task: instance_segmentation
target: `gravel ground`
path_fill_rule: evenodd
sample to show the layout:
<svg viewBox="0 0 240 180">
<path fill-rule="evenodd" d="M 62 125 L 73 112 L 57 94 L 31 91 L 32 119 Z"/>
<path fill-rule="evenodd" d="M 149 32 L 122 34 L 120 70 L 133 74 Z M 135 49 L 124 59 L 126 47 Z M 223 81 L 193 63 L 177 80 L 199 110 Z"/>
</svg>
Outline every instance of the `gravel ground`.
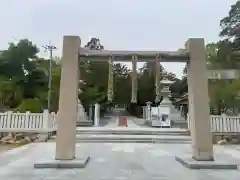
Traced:
<svg viewBox="0 0 240 180">
<path fill-rule="evenodd" d="M 0 144 L 0 153 L 1 153 L 14 148 L 19 147 L 19 145 L 15 145 L 5 144 Z"/>
</svg>

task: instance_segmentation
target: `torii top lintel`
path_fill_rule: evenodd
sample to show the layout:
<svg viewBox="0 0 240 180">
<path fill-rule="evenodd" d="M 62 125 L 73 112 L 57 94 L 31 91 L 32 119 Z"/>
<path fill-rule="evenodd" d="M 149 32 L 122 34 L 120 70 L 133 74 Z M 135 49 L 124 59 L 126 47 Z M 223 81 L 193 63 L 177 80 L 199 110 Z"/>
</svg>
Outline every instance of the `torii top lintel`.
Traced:
<svg viewBox="0 0 240 180">
<path fill-rule="evenodd" d="M 189 53 L 184 51 L 128 51 L 120 50 L 122 51 L 116 50 L 91 50 L 87 48 L 80 48 L 79 52 L 79 56 L 81 60 L 88 61 L 108 61 L 110 56 L 112 56 L 114 61 L 132 61 L 132 56 L 137 56 L 137 61 L 140 62 L 151 62 L 149 61 L 155 62 L 157 57 L 160 56 L 160 61 L 163 62 L 187 62 L 189 59 Z"/>
</svg>

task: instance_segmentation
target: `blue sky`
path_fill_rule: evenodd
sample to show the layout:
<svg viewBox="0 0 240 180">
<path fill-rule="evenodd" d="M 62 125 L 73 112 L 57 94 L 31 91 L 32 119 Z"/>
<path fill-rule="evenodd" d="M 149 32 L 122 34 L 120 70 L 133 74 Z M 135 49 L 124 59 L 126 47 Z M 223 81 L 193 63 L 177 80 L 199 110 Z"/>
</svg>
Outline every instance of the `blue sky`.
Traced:
<svg viewBox="0 0 240 180">
<path fill-rule="evenodd" d="M 61 56 L 62 35 L 76 35 L 80 36 L 82 40 L 82 44 L 86 44 L 90 37 L 99 37 L 106 49 L 132 50 L 136 49 L 141 50 L 176 50 L 183 47 L 185 41 L 190 37 L 204 37 L 208 43 L 219 40 L 218 36 L 220 29 L 218 20 L 227 15 L 231 5 L 237 0 L 173 0 L 166 1 L 160 0 L 64 0 L 10 0 L 1 2 L 0 10 L 1 34 L 0 49 L 7 48 L 8 42 L 18 40 L 22 38 L 28 38 L 40 47 L 51 40 L 54 45 L 59 48 L 53 53 L 57 56 Z M 185 64 L 171 63 L 163 63 L 165 68 L 181 77 L 182 69 Z M 41 49 L 41 56 L 47 56 L 47 54 Z M 143 65 L 139 62 L 138 67 Z"/>
</svg>

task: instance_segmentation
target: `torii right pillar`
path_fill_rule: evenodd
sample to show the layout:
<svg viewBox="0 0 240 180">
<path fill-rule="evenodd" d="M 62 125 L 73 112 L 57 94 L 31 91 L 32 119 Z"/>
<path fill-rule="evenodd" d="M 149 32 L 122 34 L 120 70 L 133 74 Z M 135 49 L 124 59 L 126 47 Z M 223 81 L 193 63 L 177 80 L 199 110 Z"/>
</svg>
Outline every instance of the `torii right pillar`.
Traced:
<svg viewBox="0 0 240 180">
<path fill-rule="evenodd" d="M 189 52 L 190 59 L 187 66 L 188 80 L 188 88 L 189 108 L 189 112 L 191 123 L 192 148 L 192 158 L 198 161 L 214 161 L 213 153 L 212 132 L 211 133 L 210 114 L 209 101 L 208 88 L 208 84 L 206 62 L 206 57 L 204 39 L 200 38 L 189 39 L 186 43 L 186 48 Z"/>
<path fill-rule="evenodd" d="M 236 169 L 237 166 L 220 161 L 214 160 L 213 151 L 212 134 L 211 130 L 210 117 L 209 101 L 208 92 L 207 67 L 206 69 L 206 57 L 205 50 L 204 39 L 200 38 L 190 38 L 186 43 L 186 49 L 189 53 L 190 60 L 187 65 L 188 81 L 188 94 L 189 104 L 190 128 L 192 140 L 192 156 L 175 157 L 176 161 L 180 162 L 184 166 L 191 169 Z"/>
</svg>

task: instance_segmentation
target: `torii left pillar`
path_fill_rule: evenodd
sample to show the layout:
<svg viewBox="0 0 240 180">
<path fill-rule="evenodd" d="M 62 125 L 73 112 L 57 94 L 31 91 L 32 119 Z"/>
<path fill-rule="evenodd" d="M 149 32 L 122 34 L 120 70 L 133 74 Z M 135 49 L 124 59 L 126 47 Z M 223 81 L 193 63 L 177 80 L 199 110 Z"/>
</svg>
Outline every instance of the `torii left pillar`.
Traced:
<svg viewBox="0 0 240 180">
<path fill-rule="evenodd" d="M 132 92 L 131 103 L 137 103 L 137 56 L 132 56 Z"/>
<path fill-rule="evenodd" d="M 34 164 L 34 168 L 84 168 L 89 160 L 89 156 L 79 158 L 75 158 L 76 138 L 76 124 L 78 113 L 77 106 L 78 108 L 78 95 L 79 73 L 79 56 L 80 42 L 80 38 L 76 36 L 64 36 L 63 41 L 63 50 L 61 66 L 60 97 L 59 95 L 59 115 L 57 121 L 58 126 L 57 128 L 56 147 L 55 156 L 55 160 L 50 161 L 46 162 L 42 162 Z"/>
<path fill-rule="evenodd" d="M 112 102 L 113 100 L 113 86 L 114 82 L 113 75 L 113 56 L 110 56 L 109 59 L 108 63 L 109 67 L 108 82 L 108 101 Z"/>
<path fill-rule="evenodd" d="M 58 125 L 56 143 L 56 152 L 55 159 L 60 160 L 70 160 L 75 158 L 76 131 L 77 110 L 78 102 L 78 93 L 79 73 L 78 60 L 80 45 L 80 38 L 73 36 L 64 36 L 63 43 L 63 47 L 61 76 L 60 88 L 59 107 L 59 112 Z"/>
</svg>

